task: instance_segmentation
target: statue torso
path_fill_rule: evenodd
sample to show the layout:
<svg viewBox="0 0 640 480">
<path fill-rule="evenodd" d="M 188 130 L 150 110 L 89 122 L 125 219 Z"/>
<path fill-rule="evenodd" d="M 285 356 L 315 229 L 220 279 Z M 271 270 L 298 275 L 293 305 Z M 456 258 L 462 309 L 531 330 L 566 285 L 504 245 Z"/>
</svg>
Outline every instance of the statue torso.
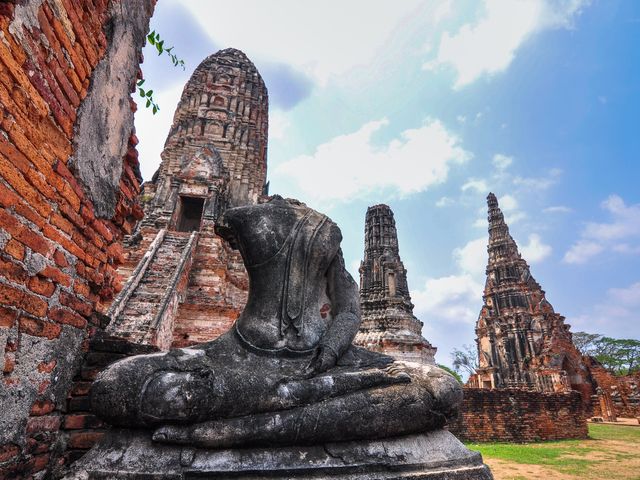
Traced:
<svg viewBox="0 0 640 480">
<path fill-rule="evenodd" d="M 305 354 L 316 347 L 332 318 L 331 305 L 327 292 L 327 282 L 326 273 L 339 247 L 341 236 L 338 227 L 325 216 L 306 207 L 281 200 L 264 204 L 231 209 L 224 216 L 234 231 L 248 271 L 251 286 L 247 304 L 234 328 L 239 338 L 250 347 L 272 353 Z"/>
</svg>

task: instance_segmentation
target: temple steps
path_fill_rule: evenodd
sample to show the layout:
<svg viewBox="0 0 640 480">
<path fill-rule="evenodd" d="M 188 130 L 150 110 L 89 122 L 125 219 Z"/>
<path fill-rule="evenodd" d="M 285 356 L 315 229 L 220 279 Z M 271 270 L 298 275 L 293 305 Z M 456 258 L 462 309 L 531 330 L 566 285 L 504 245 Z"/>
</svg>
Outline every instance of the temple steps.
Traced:
<svg viewBox="0 0 640 480">
<path fill-rule="evenodd" d="M 193 258 L 194 247 L 197 242 L 197 233 L 168 231 L 164 229 L 160 230 L 124 287 L 112 304 L 107 313 L 111 320 L 105 332 L 109 335 L 131 343 L 153 346 L 161 350 L 168 349 L 171 343 L 165 332 L 172 331 L 172 326 L 165 323 L 172 322 L 174 317 L 171 313 L 182 301 Z"/>
</svg>

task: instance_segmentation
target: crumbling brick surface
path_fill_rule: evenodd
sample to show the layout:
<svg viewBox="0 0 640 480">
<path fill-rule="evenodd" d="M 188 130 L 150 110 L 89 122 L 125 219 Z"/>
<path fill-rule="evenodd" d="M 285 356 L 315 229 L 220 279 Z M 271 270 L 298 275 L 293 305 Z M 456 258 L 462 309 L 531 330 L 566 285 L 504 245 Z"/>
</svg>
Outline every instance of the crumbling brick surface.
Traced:
<svg viewBox="0 0 640 480">
<path fill-rule="evenodd" d="M 606 419 L 607 417 L 640 418 L 640 372 L 623 376 L 615 376 L 605 369 L 601 364 L 591 357 L 585 357 L 585 362 L 588 363 L 589 369 L 595 387 L 595 393 L 592 398 L 592 415 L 596 417 L 602 417 Z M 612 411 L 603 411 L 603 406 L 608 406 L 607 410 Z"/>
<path fill-rule="evenodd" d="M 229 329 L 247 302 L 248 278 L 240 253 L 214 232 L 217 217 L 228 207 L 257 202 L 265 189 L 268 110 L 268 91 L 256 68 L 243 52 L 228 48 L 208 57 L 197 68 L 183 91 L 162 156 L 162 163 L 151 181 L 144 184 L 140 198 L 145 204 L 144 218 L 136 232 L 126 238 L 125 247 L 120 253 L 124 263 L 117 269 L 121 277 L 129 280 L 107 311 L 103 321 L 108 327 L 93 338 L 70 395 L 68 420 L 64 424 L 74 439 L 65 455 L 70 462 L 91 447 L 104 431 L 104 426 L 91 415 L 88 395 L 91 383 L 97 374 L 109 364 L 128 355 L 188 346 L 213 340 Z M 198 224 L 185 229 L 183 212 L 194 199 L 200 199 L 202 208 Z M 188 247 L 192 229 L 198 232 L 192 245 Z M 87 435 L 79 437 L 74 433 L 77 428 Z M 172 298 L 167 308 L 161 308 L 167 298 Z"/>
<path fill-rule="evenodd" d="M 72 380 L 99 319 L 96 314 L 120 286 L 116 271 L 122 253 L 114 245 L 131 232 L 142 211 L 136 201 L 140 186 L 130 93 L 135 85 L 142 48 L 155 0 L 25 0 L 0 3 L 0 365 L 3 374 L 0 384 L 0 478 L 42 478 L 52 465 L 61 466 L 66 459 L 59 457 L 66 440 L 60 428 L 76 429 L 80 434 L 68 436 L 69 445 L 84 445 L 89 440 L 81 435 L 80 425 L 95 425 L 96 419 L 63 418 Z M 92 184 L 94 176 L 102 180 Z"/>
<path fill-rule="evenodd" d="M 448 427 L 456 436 L 467 441 L 482 442 L 492 442 L 496 441 L 524 443 L 536 441 L 587 438 L 588 434 L 585 411 L 581 396 L 578 392 L 549 393 L 519 389 L 487 389 L 465 388 L 461 411 L 457 420 Z"/>
</svg>

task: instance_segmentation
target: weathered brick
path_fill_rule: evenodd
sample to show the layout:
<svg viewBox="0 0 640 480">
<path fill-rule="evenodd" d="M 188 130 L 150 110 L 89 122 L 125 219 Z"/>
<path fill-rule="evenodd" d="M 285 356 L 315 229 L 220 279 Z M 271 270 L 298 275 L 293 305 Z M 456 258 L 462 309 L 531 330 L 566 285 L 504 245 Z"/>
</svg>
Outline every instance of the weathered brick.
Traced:
<svg viewBox="0 0 640 480">
<path fill-rule="evenodd" d="M 3 373 L 8 374 L 10 374 L 15 369 L 15 365 L 16 361 L 15 353 L 11 352 L 7 352 L 5 353 L 4 354 L 4 364 Z"/>
<path fill-rule="evenodd" d="M 14 444 L 6 444 L 0 446 L 0 463 L 3 463 L 17 456 L 20 450 L 19 446 Z"/>
<path fill-rule="evenodd" d="M 35 293 L 42 295 L 46 297 L 51 297 L 55 290 L 55 285 L 51 281 L 44 279 L 35 276 L 30 278 L 28 282 L 28 288 Z"/>
<path fill-rule="evenodd" d="M 35 336 L 41 337 L 45 337 L 51 340 L 58 337 L 63 329 L 60 325 L 36 318 L 21 316 L 19 320 L 19 330 L 24 333 Z"/>
<path fill-rule="evenodd" d="M 66 257 L 61 249 L 58 248 L 54 253 L 53 258 L 56 264 L 57 265 L 62 268 L 69 266 L 69 262 L 68 262 Z"/>
<path fill-rule="evenodd" d="M 92 447 L 95 443 L 101 439 L 104 434 L 103 432 L 94 432 L 86 431 L 88 432 L 81 431 L 79 432 L 72 432 L 69 437 L 69 441 L 68 443 L 71 448 L 84 449 L 88 449 Z"/>
<path fill-rule="evenodd" d="M 0 307 L 0 328 L 12 328 L 15 324 L 18 317 L 18 310 L 13 310 L 9 308 L 4 307 Z"/>
<path fill-rule="evenodd" d="M 88 317 L 93 312 L 93 306 L 89 303 L 80 299 L 74 295 L 67 293 L 69 292 L 61 291 L 59 298 L 61 304 L 70 308 L 84 316 Z"/>
<path fill-rule="evenodd" d="M 47 466 L 49 462 L 50 458 L 50 454 L 43 454 L 41 455 L 37 455 L 33 457 L 33 461 L 31 471 L 35 473 L 44 470 Z"/>
<path fill-rule="evenodd" d="M 27 433 L 31 434 L 31 433 L 47 431 L 54 431 L 58 430 L 61 424 L 61 416 L 56 416 L 46 415 L 44 416 L 36 416 L 32 417 L 27 420 Z"/>
<path fill-rule="evenodd" d="M 30 415 L 37 416 L 46 415 L 52 412 L 55 408 L 55 404 L 50 400 L 37 400 L 32 406 L 30 410 Z"/>
<path fill-rule="evenodd" d="M 50 319 L 60 323 L 70 325 L 80 329 L 84 329 L 87 325 L 87 320 L 76 313 L 70 310 L 65 309 L 61 308 L 51 308 L 47 314 Z"/>
<path fill-rule="evenodd" d="M 24 245 L 17 241 L 12 238 L 5 246 L 4 251 L 10 255 L 14 258 L 20 261 L 24 260 L 25 256 L 25 250 Z"/>
<path fill-rule="evenodd" d="M 5 260 L 0 257 L 0 271 L 5 279 L 13 282 L 22 284 L 26 281 L 28 277 L 28 273 L 21 265 L 10 260 Z"/>
<path fill-rule="evenodd" d="M 69 275 L 63 272 L 59 269 L 48 264 L 39 274 L 50 279 L 56 283 L 60 284 L 68 288 L 71 285 L 72 279 Z"/>
</svg>

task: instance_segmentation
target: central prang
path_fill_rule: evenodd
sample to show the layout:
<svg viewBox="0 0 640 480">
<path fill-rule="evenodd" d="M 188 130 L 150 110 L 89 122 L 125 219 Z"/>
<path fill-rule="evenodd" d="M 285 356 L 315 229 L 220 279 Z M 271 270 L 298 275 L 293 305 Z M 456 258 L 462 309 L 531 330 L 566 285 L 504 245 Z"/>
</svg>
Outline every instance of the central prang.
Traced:
<svg viewBox="0 0 640 480">
<path fill-rule="evenodd" d="M 227 209 L 216 231 L 240 250 L 250 279 L 249 297 L 245 309 L 233 327 L 218 339 L 192 348 L 176 349 L 167 353 L 135 356 L 116 362 L 98 376 L 91 390 L 92 407 L 99 416 L 113 425 L 149 429 L 154 441 L 208 448 L 223 448 L 254 445 L 292 445 L 355 440 L 373 440 L 439 429 L 456 410 L 462 398 L 462 387 L 452 376 L 437 367 L 395 361 L 390 357 L 351 345 L 360 324 L 358 289 L 350 274 L 346 271 L 340 245 L 342 238 L 340 230 L 330 219 L 299 202 L 275 196 L 266 203 Z"/>
</svg>

